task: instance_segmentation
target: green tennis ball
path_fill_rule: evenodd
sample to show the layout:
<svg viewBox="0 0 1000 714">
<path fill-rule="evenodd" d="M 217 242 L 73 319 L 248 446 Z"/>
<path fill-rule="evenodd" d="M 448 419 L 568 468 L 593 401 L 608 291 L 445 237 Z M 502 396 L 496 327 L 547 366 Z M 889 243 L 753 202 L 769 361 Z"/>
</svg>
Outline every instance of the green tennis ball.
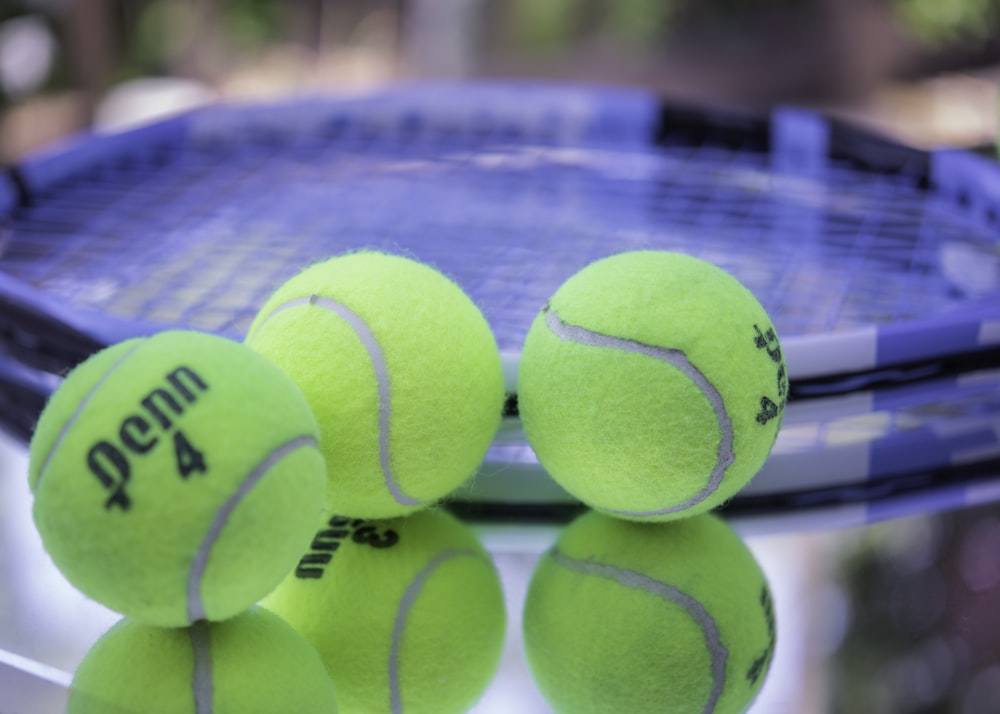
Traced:
<svg viewBox="0 0 1000 714">
<path fill-rule="evenodd" d="M 246 343 L 281 366 L 301 388 L 318 418 L 329 476 L 326 506 L 332 511 L 362 518 L 389 518 L 418 510 L 448 495 L 476 471 L 499 425 L 505 395 L 500 357 L 492 332 L 482 314 L 457 285 L 432 268 L 409 259 L 375 252 L 360 252 L 317 263 L 288 281 L 266 302 L 250 328 Z"/>
<path fill-rule="evenodd" d="M 318 429 L 303 395 L 279 368 L 237 342 L 195 332 L 171 331 L 114 345 L 93 356 L 70 373 L 43 410 L 30 446 L 30 487 L 34 494 L 33 517 L 47 551 L 68 580 L 89 597 L 134 619 L 160 626 L 183 626 L 200 619 L 225 620 L 252 605 L 284 579 L 311 538 L 315 518 L 320 516 L 326 470 L 317 447 Z"/>
<path fill-rule="evenodd" d="M 188 628 L 159 628 L 124 619 L 114 626 L 91 648 L 78 667 L 71 686 L 66 714 L 247 714 L 255 712 L 294 712 L 298 714 L 337 714 L 337 702 L 334 688 L 314 648 L 276 615 L 256 607 L 222 623 L 199 622 Z"/>
<path fill-rule="evenodd" d="M 724 522 L 710 514 L 659 524 L 641 524 L 590 512 L 571 524 L 537 566 L 527 594 L 523 623 L 525 650 L 532 674 L 545 697 L 558 714 L 686 714 L 697 713 L 732 714 L 744 711 L 754 699 L 768 672 L 775 646 L 775 622 L 772 599 L 764 576 L 748 548 Z"/>
<path fill-rule="evenodd" d="M 341 711 L 350 714 L 447 714 L 467 711 L 487 688 L 498 666 L 505 634 L 505 608 L 500 582 L 493 563 L 469 528 L 443 512 L 430 509 L 405 518 L 383 521 L 354 520 L 333 515 L 317 531 L 310 550 L 300 559 L 297 569 L 262 603 L 282 616 L 317 648 L 338 691 Z"/>
<path fill-rule="evenodd" d="M 541 464 L 559 484 L 590 507 L 627 519 L 659 521 L 708 511 L 732 497 L 756 474 L 767 458 L 777 436 L 788 393 L 787 372 L 776 332 L 761 304 L 734 277 L 707 262 L 681 254 L 659 251 L 641 251 L 619 254 L 591 264 L 564 282 L 535 320 L 523 346 L 518 375 L 519 409 L 525 432 Z"/>
</svg>

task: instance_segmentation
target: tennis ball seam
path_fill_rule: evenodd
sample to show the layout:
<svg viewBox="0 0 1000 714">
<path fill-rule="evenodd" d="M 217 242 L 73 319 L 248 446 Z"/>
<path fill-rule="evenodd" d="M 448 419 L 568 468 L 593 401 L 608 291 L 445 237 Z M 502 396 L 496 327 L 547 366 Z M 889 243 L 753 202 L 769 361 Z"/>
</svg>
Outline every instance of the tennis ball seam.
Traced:
<svg viewBox="0 0 1000 714">
<path fill-rule="evenodd" d="M 212 714 L 214 698 L 214 687 L 213 683 L 210 634 L 207 624 L 203 622 L 195 622 L 189 630 L 193 654 L 192 692 L 194 703 L 194 714 Z"/>
<path fill-rule="evenodd" d="M 43 477 L 60 446 L 93 396 L 127 359 L 135 353 L 138 348 L 148 341 L 145 339 L 126 350 L 94 384 L 80 400 L 73 412 L 63 425 L 59 433 L 50 448 L 33 482 L 29 484 L 32 493 L 37 492 Z"/>
<path fill-rule="evenodd" d="M 422 506 L 424 502 L 405 493 L 395 476 L 392 464 L 390 445 L 390 428 L 392 412 L 390 379 L 383 349 L 371 329 L 363 318 L 346 305 L 334 299 L 313 293 L 309 296 L 291 300 L 276 307 L 258 326 L 256 332 L 279 313 L 299 307 L 317 307 L 333 313 L 349 325 L 367 352 L 375 376 L 378 399 L 378 418 L 379 460 L 385 486 L 395 501 L 402 506 Z M 253 335 L 248 335 L 247 344 L 252 344 Z"/>
<path fill-rule="evenodd" d="M 300 435 L 275 448 L 260 461 L 240 483 L 239 487 L 216 511 L 208 530 L 193 558 L 187 584 L 187 614 L 189 623 L 207 619 L 207 614 L 201 594 L 202 579 L 207 568 L 212 548 L 219 539 L 231 515 L 253 488 L 282 458 L 303 447 L 318 448 L 318 441 L 311 435 Z M 149 341 L 145 338 L 124 352 L 100 377 L 81 399 L 70 416 L 63 425 L 38 472 L 32 491 L 36 492 L 49 465 L 91 399 L 138 349 Z"/>
<path fill-rule="evenodd" d="M 274 711 L 301 714 L 335 714 L 338 710 L 335 688 L 314 647 L 279 616 L 254 606 L 224 622 L 202 622 L 186 628 L 163 628 L 129 618 L 121 619 L 92 645 L 76 669 L 65 700 L 64 714 L 181 714 L 269 714 Z"/>
<path fill-rule="evenodd" d="M 392 714 L 402 714 L 403 710 L 400 676 L 400 656 L 403 638 L 409 614 L 416 603 L 425 583 L 439 567 L 449 560 L 462 557 L 479 558 L 479 553 L 472 549 L 450 549 L 437 554 L 410 582 L 400 600 L 392 632 L 388 668 L 390 702 Z"/>
<path fill-rule="evenodd" d="M 606 513 L 634 517 L 660 516 L 683 511 L 700 503 L 712 495 L 722 484 L 727 469 L 734 461 L 734 430 L 722 396 L 716 387 L 688 358 L 682 350 L 652 345 L 635 340 L 606 334 L 564 321 L 550 304 L 543 309 L 547 326 L 554 336 L 561 340 L 603 349 L 612 349 L 637 353 L 669 364 L 677 369 L 693 382 L 709 403 L 716 418 L 720 432 L 720 440 L 717 448 L 715 465 L 704 487 L 692 497 L 681 503 L 653 511 L 639 511 L 603 509 Z"/>
<path fill-rule="evenodd" d="M 635 571 L 597 562 L 591 559 L 575 559 L 554 547 L 548 552 L 551 559 L 558 565 L 574 573 L 605 578 L 625 587 L 644 591 L 652 595 L 669 601 L 681 607 L 701 628 L 711 658 L 712 676 L 712 688 L 702 712 L 706 714 L 713 712 L 725 689 L 728 650 L 722 642 L 718 625 L 699 600 L 676 587 Z"/>
<path fill-rule="evenodd" d="M 194 622 L 205 619 L 207 615 L 201 593 L 201 585 L 213 547 L 220 537 L 231 515 L 250 492 L 269 472 L 278 463 L 289 454 L 301 448 L 318 448 L 318 441 L 312 435 L 304 435 L 292 439 L 278 446 L 256 465 L 242 481 L 236 490 L 222 505 L 216 512 L 207 532 L 195 554 L 189 574 L 187 592 L 187 609 L 189 622 Z"/>
</svg>

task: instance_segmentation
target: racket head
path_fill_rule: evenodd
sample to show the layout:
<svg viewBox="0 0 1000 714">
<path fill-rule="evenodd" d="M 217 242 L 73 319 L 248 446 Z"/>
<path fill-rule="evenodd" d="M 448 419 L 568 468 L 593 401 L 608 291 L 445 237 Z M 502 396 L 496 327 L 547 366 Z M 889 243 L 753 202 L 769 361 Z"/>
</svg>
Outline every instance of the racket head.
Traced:
<svg viewBox="0 0 1000 714">
<path fill-rule="evenodd" d="M 890 421 L 891 427 L 846 444 L 828 438 L 840 407 L 816 406 L 804 423 L 790 418 L 765 469 L 730 512 L 771 515 L 791 503 L 816 504 L 802 493 L 821 492 L 825 504 L 878 497 L 858 487 L 920 471 L 944 472 L 966 463 L 954 455 L 959 441 L 936 434 L 989 433 L 996 410 L 991 387 L 979 389 L 978 417 L 968 417 L 947 379 L 1000 364 L 999 170 L 987 160 L 957 151 L 922 152 L 807 112 L 783 108 L 764 116 L 672 104 L 644 91 L 522 83 L 416 84 L 349 99 L 309 98 L 262 105 L 216 105 L 121 134 L 79 136 L 29 159 L 0 180 L 0 345 L 10 364 L 0 381 L 21 407 L 9 428 L 26 438 L 34 415 L 60 374 L 104 345 L 167 328 L 200 329 L 241 339 L 259 306 L 278 285 L 310 262 L 359 247 L 389 250 L 431 263 L 455 279 L 484 311 L 503 351 L 508 391 L 516 391 L 517 355 L 532 318 L 563 281 L 591 261 L 620 250 L 658 248 L 688 252 L 716 263 L 739 278 L 764 303 L 779 329 L 792 376 L 792 416 L 800 403 L 897 384 L 902 390 L 915 383 L 941 392 L 923 400 L 947 415 L 927 427 L 919 458 L 904 458 L 915 433 L 900 426 L 905 407 L 867 407 Z M 489 474 L 504 473 L 510 481 L 497 497 L 511 523 L 537 512 L 568 513 L 578 506 L 540 479 L 516 487 L 514 473 L 533 479 L 539 469 L 523 439 L 495 444 L 467 508 L 468 516 L 490 518 Z M 983 478 L 963 471 L 946 481 Z"/>
<path fill-rule="evenodd" d="M 593 260 L 625 249 L 658 248 L 688 252 L 727 268 L 752 290 L 772 315 L 783 338 L 793 382 L 875 370 L 916 360 L 994 348 L 1000 343 L 1000 252 L 997 239 L 998 170 L 984 159 L 959 152 L 928 153 L 903 147 L 800 110 L 779 110 L 765 118 L 667 105 L 646 92 L 542 85 L 473 83 L 416 85 L 347 100 L 307 99 L 272 105 L 216 105 L 122 134 L 80 137 L 27 161 L 14 172 L 27 206 L 5 210 L 0 299 L 7 308 L 19 300 L 101 344 L 167 327 L 188 327 L 240 337 L 268 293 L 310 261 L 362 247 L 397 251 L 432 263 L 457 280 L 484 309 L 509 362 L 514 362 L 530 320 L 562 281 Z M 78 358 L 94 348 L 83 340 Z"/>
</svg>

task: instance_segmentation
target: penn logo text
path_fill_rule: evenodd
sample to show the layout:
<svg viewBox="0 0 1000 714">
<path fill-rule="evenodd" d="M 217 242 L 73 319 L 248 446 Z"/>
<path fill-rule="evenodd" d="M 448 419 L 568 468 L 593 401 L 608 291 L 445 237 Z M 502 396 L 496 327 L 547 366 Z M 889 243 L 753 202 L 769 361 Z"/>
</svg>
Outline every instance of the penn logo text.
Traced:
<svg viewBox="0 0 1000 714">
<path fill-rule="evenodd" d="M 334 555 L 346 541 L 378 549 L 392 548 L 400 539 L 395 531 L 377 523 L 360 519 L 351 519 L 339 516 L 332 516 L 324 527 L 319 530 L 313 540 L 309 551 L 300 560 L 295 571 L 295 576 L 300 579 L 321 579 L 326 567 L 331 561 Z"/>
<path fill-rule="evenodd" d="M 763 351 L 774 365 L 775 371 L 774 393 L 763 395 L 760 400 L 760 410 L 756 416 L 756 421 L 762 425 L 766 424 L 781 415 L 787 403 L 789 386 L 787 371 L 783 358 L 781 348 L 774 328 L 769 326 L 764 331 L 758 325 L 754 325 L 754 344 L 757 349 Z"/>
<path fill-rule="evenodd" d="M 132 501 L 127 491 L 132 471 L 132 459 L 145 457 L 164 442 L 173 444 L 178 476 L 185 480 L 193 473 L 206 473 L 208 468 L 203 452 L 199 451 L 176 425 L 178 419 L 197 403 L 199 396 L 208 391 L 209 387 L 205 380 L 189 367 L 181 365 L 167 374 L 162 385 L 152 390 L 141 399 L 135 410 L 122 420 L 114 437 L 99 440 L 90 447 L 86 457 L 88 469 L 110 493 L 105 503 L 105 509 L 119 508 L 124 511 L 131 509 Z"/>
</svg>

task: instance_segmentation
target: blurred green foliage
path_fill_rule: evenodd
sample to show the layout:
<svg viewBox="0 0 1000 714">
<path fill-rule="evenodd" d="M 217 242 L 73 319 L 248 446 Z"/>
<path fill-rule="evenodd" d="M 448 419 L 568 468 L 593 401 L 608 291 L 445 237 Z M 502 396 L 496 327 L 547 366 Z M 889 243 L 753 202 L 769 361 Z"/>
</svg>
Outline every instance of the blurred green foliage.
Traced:
<svg viewBox="0 0 1000 714">
<path fill-rule="evenodd" d="M 167 72 L 171 58 L 179 49 L 180 38 L 185 37 L 193 19 L 189 5 L 170 2 L 152 2 L 140 9 L 134 21 L 134 25 L 126 43 L 125 57 L 119 70 L 120 79 L 124 79 Z"/>
<path fill-rule="evenodd" d="M 679 39 L 724 49 L 733 47 L 756 31 L 763 32 L 778 26 L 793 30 L 810 16 L 822 16 L 836 0 L 483 0 L 493 9 L 483 17 L 500 17 L 492 47 L 527 56 L 533 63 L 564 59 L 577 45 L 606 40 L 624 60 L 645 59 Z M 110 51 L 116 66 L 111 82 L 142 76 L 183 72 L 194 41 L 215 43 L 215 57 L 237 58 L 289 38 L 291 13 L 302 11 L 304 0 L 106 0 L 107 21 L 116 40 Z M 1000 0 L 868 0 L 891 5 L 901 25 L 931 50 L 973 49 L 995 43 L 1000 33 Z M 47 21 L 59 43 L 58 59 L 44 88 L 62 88 L 74 83 L 70 27 L 72 0 L 0 0 L 0 22 L 25 14 L 40 15 Z M 405 22 L 407 6 L 421 0 L 397 0 Z M 369 0 L 373 8 L 385 7 L 385 0 Z M 207 31 L 204 19 L 209 13 L 215 19 Z M 760 21 L 764 17 L 781 19 L 779 24 Z M 341 0 L 325 0 L 328 10 Z"/>
<path fill-rule="evenodd" d="M 509 15 L 509 32 L 518 43 L 523 45 L 527 50 L 543 54 L 550 52 L 555 53 L 569 44 L 574 38 L 573 18 L 577 4 L 577 0 L 512 0 Z"/>
<path fill-rule="evenodd" d="M 995 36 L 1000 28 L 1000 0 L 893 0 L 897 12 L 905 24 L 918 38 L 931 45 L 938 45 L 966 41 L 985 41 Z"/>
<path fill-rule="evenodd" d="M 620 0 L 611 4 L 609 10 L 609 20 L 612 30 L 619 38 L 643 47 L 651 45 L 662 36 L 681 6 L 682 0 Z"/>
<path fill-rule="evenodd" d="M 251 50 L 265 46 L 279 37 L 284 26 L 282 22 L 287 4 L 278 0 L 227 0 L 223 4 L 223 30 L 228 40 L 238 49 Z"/>
<path fill-rule="evenodd" d="M 580 38 L 581 27 L 598 25 L 620 39 L 640 49 L 665 38 L 674 27 L 693 17 L 702 18 L 699 27 L 714 26 L 717 31 L 729 28 L 744 29 L 758 15 L 767 13 L 800 16 L 811 12 L 824 13 L 824 4 L 840 0 L 661 0 L 513 0 L 509 6 L 511 36 L 515 43 L 529 50 L 544 53 L 567 47 Z M 901 22 L 910 32 L 928 45 L 939 46 L 953 43 L 986 41 L 995 36 L 1000 28 L 1000 0 L 883 0 L 891 3 Z M 590 15 L 590 23 L 581 21 L 581 17 Z"/>
<path fill-rule="evenodd" d="M 193 38 L 198 36 L 205 9 L 204 4 L 171 0 L 147 0 L 143 2 L 127 2 L 122 7 L 123 35 L 123 56 L 117 79 L 124 79 L 161 74 L 170 74 L 179 57 L 189 50 Z M 266 47 L 280 38 L 285 10 L 283 3 L 272 0 L 224 0 L 218 4 L 218 27 L 220 35 L 217 40 L 227 52 L 251 52 Z"/>
</svg>

